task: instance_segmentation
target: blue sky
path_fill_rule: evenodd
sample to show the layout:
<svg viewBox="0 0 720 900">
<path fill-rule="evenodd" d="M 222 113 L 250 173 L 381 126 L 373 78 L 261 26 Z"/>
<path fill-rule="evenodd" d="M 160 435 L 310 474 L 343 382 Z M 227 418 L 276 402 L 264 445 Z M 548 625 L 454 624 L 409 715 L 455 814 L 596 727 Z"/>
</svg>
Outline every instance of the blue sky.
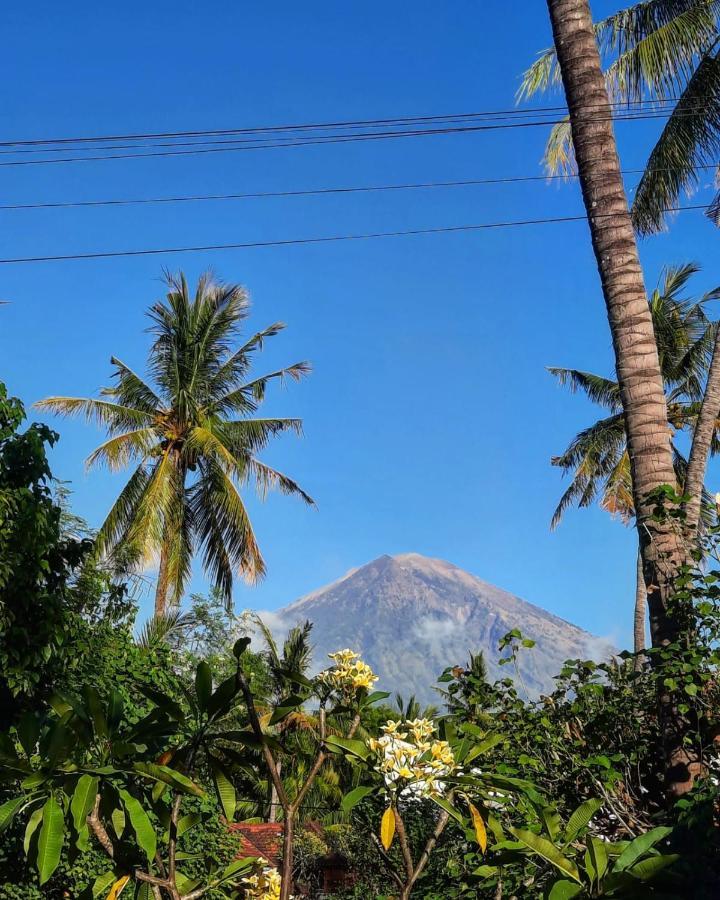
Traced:
<svg viewBox="0 0 720 900">
<path fill-rule="evenodd" d="M 284 319 L 289 327 L 263 353 L 262 368 L 309 358 L 315 371 L 305 383 L 271 393 L 268 412 L 304 417 L 306 437 L 276 442 L 265 458 L 297 478 L 319 503 L 316 511 L 284 497 L 249 503 L 270 573 L 262 586 L 236 589 L 236 607 L 275 608 L 383 553 L 414 551 L 445 558 L 601 635 L 629 639 L 634 575 L 632 533 L 597 510 L 571 512 L 557 532 L 549 532 L 550 516 L 564 483 L 548 462 L 596 413 L 588 403 L 558 388 L 543 367 L 554 364 L 612 372 L 610 339 L 587 229 L 577 224 L 327 245 L 0 267 L 0 296 L 13 302 L 0 310 L 0 377 L 28 403 L 50 394 L 91 394 L 109 381 L 111 353 L 142 370 L 148 342 L 143 311 L 161 294 L 160 269 L 182 267 L 191 280 L 210 264 L 223 279 L 244 283 L 253 295 L 253 326 Z M 522 70 L 549 39 L 545 2 L 364 3 L 103 3 L 10 5 L 2 13 L 4 38 L 2 139 L 206 129 L 509 109 Z M 210 244 L 573 214 L 582 211 L 576 186 L 539 183 L 396 193 L 119 208 L 0 212 L 0 248 L 2 257 L 188 244 Z M 537 174 L 546 134 L 540 128 L 515 131 L 179 158 L 4 168 L 0 173 L 2 203 L 275 190 Z M 98 526 L 123 478 L 84 470 L 82 461 L 102 436 L 86 425 L 57 421 L 62 438 L 51 457 L 55 474 L 72 483 L 76 510 Z M 678 216 L 669 233 L 642 244 L 649 286 L 665 263 L 695 260 L 703 265 L 698 292 L 720 283 L 715 229 L 697 212 Z M 638 167 L 650 147 L 657 123 L 618 126 L 623 165 Z M 595 3 L 596 16 L 612 11 L 617 4 Z"/>
</svg>

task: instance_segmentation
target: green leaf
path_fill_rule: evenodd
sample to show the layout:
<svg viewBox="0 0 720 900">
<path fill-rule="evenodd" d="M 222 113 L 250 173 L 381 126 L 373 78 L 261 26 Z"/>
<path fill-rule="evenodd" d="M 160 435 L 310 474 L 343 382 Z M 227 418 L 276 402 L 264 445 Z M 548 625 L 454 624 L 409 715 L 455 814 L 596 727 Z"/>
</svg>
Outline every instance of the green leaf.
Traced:
<svg viewBox="0 0 720 900">
<path fill-rule="evenodd" d="M 76 845 L 80 849 L 87 849 L 87 818 L 93 807 L 98 790 L 99 779 L 85 773 L 79 778 L 74 790 L 70 805 L 70 811 L 72 815 L 74 827 L 78 837 Z"/>
<path fill-rule="evenodd" d="M 175 788 L 185 793 L 192 794 L 199 797 L 204 796 L 204 791 L 187 777 L 181 773 L 169 767 L 151 763 L 135 763 L 133 769 L 140 774 L 142 774 Z"/>
<path fill-rule="evenodd" d="M 37 866 L 39 874 L 40 885 L 45 884 L 52 875 L 59 863 L 64 839 L 64 819 L 63 810 L 52 795 L 47 799 L 42 812 L 42 823 L 38 841 Z"/>
<path fill-rule="evenodd" d="M 141 882 L 137 884 L 135 896 L 135 900 L 154 900 L 150 884 L 146 882 Z"/>
<path fill-rule="evenodd" d="M 280 700 L 269 721 L 269 725 L 271 726 L 279 722 L 292 712 L 302 706 L 303 702 L 303 698 L 297 695 L 291 695 Z"/>
<path fill-rule="evenodd" d="M 239 660 L 242 655 L 250 644 L 252 640 L 248 637 L 242 637 L 236 641 L 233 647 L 232 651 L 235 658 Z"/>
<path fill-rule="evenodd" d="M 374 793 L 377 789 L 373 787 L 363 787 L 362 786 L 354 789 L 347 793 L 343 798 L 341 802 L 341 810 L 345 813 L 349 812 L 368 795 Z"/>
<path fill-rule="evenodd" d="M 388 698 L 391 694 L 389 692 L 381 691 L 374 691 L 368 695 L 365 699 L 362 704 L 363 708 L 374 704 Z"/>
<path fill-rule="evenodd" d="M 669 827 L 657 827 L 637 837 L 629 844 L 618 858 L 614 867 L 614 872 L 621 872 L 629 868 L 657 843 L 667 837 L 673 830 Z"/>
<path fill-rule="evenodd" d="M 213 779 L 216 789 L 225 817 L 230 824 L 234 821 L 237 803 L 236 798 L 236 791 L 234 785 L 221 764 L 216 759 L 211 759 L 210 763 Z"/>
<path fill-rule="evenodd" d="M 35 752 L 40 733 L 40 722 L 37 716 L 28 710 L 20 719 L 17 726 L 17 734 L 22 747 L 28 757 L 31 757 Z"/>
<path fill-rule="evenodd" d="M 125 790 L 121 789 L 119 793 L 133 829 L 135 833 L 138 844 L 150 861 L 154 860 L 157 847 L 157 837 L 147 813 L 139 801 Z"/>
<path fill-rule="evenodd" d="M 199 709 L 203 712 L 207 712 L 212 692 L 212 672 L 207 662 L 201 661 L 196 668 L 195 683 L 195 690 Z"/>
<path fill-rule="evenodd" d="M 125 829 L 126 823 L 126 818 L 124 810 L 120 807 L 116 807 L 111 813 L 110 817 L 116 836 L 121 839 Z"/>
<path fill-rule="evenodd" d="M 108 705 L 107 716 L 108 725 L 111 731 L 115 731 L 121 721 L 124 708 L 124 701 L 122 695 L 116 690 L 112 690 L 110 696 Z"/>
<path fill-rule="evenodd" d="M 331 735 L 326 738 L 325 744 L 333 752 L 346 752 L 363 760 L 367 760 L 371 753 L 369 749 L 363 741 L 341 737 L 339 736 Z"/>
<path fill-rule="evenodd" d="M 479 756 L 485 753 L 497 745 L 506 741 L 506 737 L 499 734 L 494 734 L 472 747 L 465 757 L 463 761 L 468 764 Z"/>
<path fill-rule="evenodd" d="M 185 718 L 185 714 L 182 708 L 176 701 L 157 690 L 142 684 L 137 684 L 137 690 L 171 718 L 179 722 Z"/>
<path fill-rule="evenodd" d="M 0 833 L 9 825 L 17 811 L 22 806 L 26 799 L 24 796 L 20 796 L 7 801 L 0 806 Z"/>
<path fill-rule="evenodd" d="M 532 851 L 554 866 L 565 875 L 570 877 L 574 881 L 581 885 L 579 872 L 575 863 L 568 859 L 549 841 L 527 830 L 510 828 L 510 832 L 521 842 Z"/>
<path fill-rule="evenodd" d="M 545 807 L 540 811 L 540 815 L 548 835 L 552 841 L 557 840 L 560 834 L 561 828 L 561 820 L 559 815 L 554 807 Z"/>
<path fill-rule="evenodd" d="M 235 698 L 239 691 L 239 682 L 237 676 L 233 675 L 223 681 L 214 691 L 209 701 L 207 711 L 210 719 L 226 712 L 233 699 Z"/>
<path fill-rule="evenodd" d="M 100 696 L 96 690 L 88 685 L 83 688 L 83 695 L 89 711 L 94 727 L 97 736 L 106 738 L 109 737 L 109 730 L 102 703 Z"/>
<path fill-rule="evenodd" d="M 43 812 L 43 807 L 39 806 L 30 816 L 25 830 L 23 845 L 24 852 L 26 857 L 29 857 L 33 838 L 42 820 Z"/>
<path fill-rule="evenodd" d="M 587 853 L 591 859 L 595 874 L 598 883 L 600 883 L 606 874 L 608 866 L 608 856 L 605 842 L 591 835 L 587 844 Z"/>
<path fill-rule="evenodd" d="M 177 824 L 177 837 L 179 838 L 202 821 L 202 817 L 200 813 L 191 813 L 180 818 Z"/>
<path fill-rule="evenodd" d="M 116 880 L 116 875 L 112 870 L 97 877 L 93 883 L 92 892 L 93 898 L 101 897 L 105 900 L 107 893 Z"/>
<path fill-rule="evenodd" d="M 633 866 L 626 870 L 628 874 L 642 881 L 648 881 L 655 877 L 659 872 L 672 865 L 681 857 L 677 854 L 667 854 L 665 855 L 653 856 L 638 862 Z"/>
<path fill-rule="evenodd" d="M 234 860 L 226 867 L 216 884 L 220 885 L 231 880 L 235 880 L 240 875 L 251 870 L 257 861 L 257 858 L 251 857 L 245 857 L 245 858 Z"/>
<path fill-rule="evenodd" d="M 583 890 L 583 886 L 571 881 L 563 879 L 555 882 L 547 895 L 547 900 L 569 900 L 579 895 Z"/>
<path fill-rule="evenodd" d="M 461 824 L 464 825 L 464 819 L 461 813 L 448 801 L 439 795 L 431 794 L 430 799 L 438 806 L 450 815 L 454 819 Z"/>
<path fill-rule="evenodd" d="M 599 810 L 603 806 L 603 801 L 596 798 L 592 798 L 582 803 L 572 814 L 569 819 L 565 830 L 564 841 L 566 845 L 570 843 L 577 838 L 578 834 L 587 826 L 592 818 Z"/>
</svg>

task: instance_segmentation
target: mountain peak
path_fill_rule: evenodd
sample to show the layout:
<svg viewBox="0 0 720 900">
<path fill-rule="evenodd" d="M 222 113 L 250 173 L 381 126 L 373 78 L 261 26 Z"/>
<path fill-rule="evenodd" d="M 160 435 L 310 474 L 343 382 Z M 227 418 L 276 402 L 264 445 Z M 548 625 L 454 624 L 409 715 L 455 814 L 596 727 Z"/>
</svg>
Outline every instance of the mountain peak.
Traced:
<svg viewBox="0 0 720 900">
<path fill-rule="evenodd" d="M 467 572 L 447 561 L 409 552 L 392 556 L 385 554 L 363 566 L 350 570 L 341 579 L 306 595 L 273 615 L 282 629 L 308 618 L 313 624 L 316 668 L 324 667 L 326 655 L 342 646 L 357 650 L 381 677 L 379 687 L 408 695 L 413 692 L 422 702 L 438 702 L 432 685 L 447 666 L 466 664 L 470 653 L 484 652 L 490 677 L 505 677 L 508 672 L 499 667 L 498 641 L 514 627 L 536 642 L 535 649 L 520 654 L 520 671 L 530 694 L 549 693 L 565 658 L 590 657 L 602 649 L 602 643 L 579 628 Z"/>
</svg>

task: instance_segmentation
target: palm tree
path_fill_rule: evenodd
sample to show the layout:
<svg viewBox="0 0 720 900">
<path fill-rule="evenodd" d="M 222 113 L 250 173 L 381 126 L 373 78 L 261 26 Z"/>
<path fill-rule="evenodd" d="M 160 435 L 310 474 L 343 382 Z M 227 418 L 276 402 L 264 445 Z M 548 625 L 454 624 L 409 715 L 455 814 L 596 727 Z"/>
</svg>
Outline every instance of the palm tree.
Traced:
<svg viewBox="0 0 720 900">
<path fill-rule="evenodd" d="M 562 454 L 552 458 L 552 464 L 572 475 L 571 483 L 562 496 L 552 517 L 551 528 L 556 527 L 571 504 L 586 508 L 598 500 L 602 508 L 628 525 L 635 515 L 630 465 L 618 381 L 575 369 L 551 367 L 549 371 L 574 392 L 579 390 L 610 413 L 578 434 Z M 710 322 L 705 312 L 705 303 L 720 298 L 720 287 L 708 292 L 697 301 L 684 298 L 681 293 L 698 268 L 695 264 L 666 267 L 649 302 L 666 392 L 669 424 L 674 431 L 690 427 L 697 416 L 717 331 L 717 324 Z M 634 630 L 635 653 L 645 650 L 646 595 L 641 564 L 637 566 Z M 673 440 L 672 447 L 676 476 L 679 484 L 684 484 L 688 463 Z M 713 451 L 720 450 L 716 421 Z"/>
<path fill-rule="evenodd" d="M 249 377 L 253 355 L 285 326 L 276 322 L 235 347 L 249 310 L 248 293 L 241 287 L 216 281 L 210 273 L 202 275 L 192 298 L 184 275 L 166 274 L 167 296 L 149 309 L 153 340 L 148 359 L 149 381 L 142 378 L 120 360 L 112 356 L 115 384 L 101 391 L 101 398 L 50 397 L 37 404 L 40 408 L 68 416 L 80 416 L 107 429 L 109 438 L 88 457 L 88 466 L 104 464 L 113 472 L 135 465 L 133 473 L 110 510 L 97 536 L 97 551 L 108 556 L 121 552 L 138 568 L 159 559 L 155 612 L 163 615 L 169 601 L 178 604 L 190 576 L 193 556 L 201 550 L 204 568 L 229 606 L 235 572 L 252 582 L 264 575 L 265 565 L 239 488 L 253 482 L 262 496 L 271 488 L 300 496 L 308 505 L 314 502 L 294 481 L 257 458 L 273 436 L 289 431 L 301 434 L 300 419 L 254 417 L 272 380 L 299 379 L 309 371 L 309 365 L 302 361 L 259 377 Z"/>
<path fill-rule="evenodd" d="M 690 553 L 683 534 L 674 528 L 671 518 L 654 516 L 654 491 L 676 484 L 661 367 L 632 222 L 623 184 L 612 122 L 611 110 L 588 0 L 547 0 L 560 73 L 565 91 L 579 179 L 610 326 L 632 478 L 633 497 L 650 615 L 650 631 L 654 647 L 670 644 L 681 635 L 682 622 L 672 603 L 676 574 Z M 669 690 L 661 689 L 658 695 L 663 745 L 670 793 L 682 794 L 692 786 L 696 754 L 683 743 L 687 728 L 673 704 Z"/>
<path fill-rule="evenodd" d="M 717 165 L 720 151 L 720 4 L 717 0 L 643 0 L 613 14 L 595 24 L 595 33 L 606 65 L 604 75 L 610 98 L 620 105 L 627 102 L 629 110 L 640 101 L 659 101 L 654 113 L 671 113 L 650 155 L 631 209 L 634 226 L 644 235 L 662 229 L 668 209 L 675 208 L 683 192 L 698 186 L 698 168 Z M 562 83 L 554 47 L 542 52 L 536 61 L 525 73 L 519 94 L 521 99 Z M 570 171 L 575 168 L 569 122 L 565 121 L 554 128 L 547 146 L 546 161 L 551 171 Z M 720 218 L 720 198 L 719 194 L 709 212 L 717 223 Z"/>
</svg>

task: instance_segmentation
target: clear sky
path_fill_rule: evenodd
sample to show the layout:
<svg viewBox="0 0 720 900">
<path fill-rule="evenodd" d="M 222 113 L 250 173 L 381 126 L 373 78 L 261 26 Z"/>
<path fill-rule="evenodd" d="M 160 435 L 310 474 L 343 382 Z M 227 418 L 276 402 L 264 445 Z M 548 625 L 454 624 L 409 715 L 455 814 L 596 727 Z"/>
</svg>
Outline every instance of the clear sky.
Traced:
<svg viewBox="0 0 720 900">
<path fill-rule="evenodd" d="M 561 390 L 543 369 L 553 363 L 612 373 L 610 338 L 586 225 L 578 224 L 310 246 L 0 267 L 0 296 L 13 304 L 0 309 L 0 375 L 28 404 L 49 394 L 90 395 L 109 381 L 111 353 L 142 370 L 148 343 L 144 310 L 159 296 L 161 267 L 183 268 L 191 280 L 210 264 L 223 279 L 244 283 L 253 295 L 253 327 L 284 319 L 289 329 L 269 345 L 260 362 L 268 369 L 299 359 L 311 359 L 315 373 L 304 383 L 271 393 L 268 412 L 304 417 L 306 437 L 276 442 L 265 458 L 298 479 L 319 503 L 313 511 L 284 496 L 249 503 L 270 573 L 262 586 L 236 589 L 237 608 L 273 609 L 383 553 L 416 552 L 445 558 L 600 635 L 629 640 L 633 589 L 633 534 L 598 510 L 571 512 L 555 534 L 548 522 L 564 483 L 548 459 L 597 414 L 590 404 Z M 521 70 L 550 39 L 544 1 L 303 3 L 157 2 L 60 6 L 44 2 L 6 4 L 2 13 L 4 90 L 0 140 L 101 134 L 170 131 L 499 110 L 512 107 Z M 375 194 L 138 207 L 0 212 L 0 257 L 191 244 L 211 244 L 574 214 L 582 211 L 576 186 L 543 183 Z M 512 131 L 191 157 L 0 168 L 1 203 L 278 190 L 538 174 L 545 134 L 543 128 Z M 76 510 L 99 526 L 123 478 L 84 470 L 83 459 L 102 436 L 83 424 L 56 421 L 63 438 L 51 455 L 55 474 L 72 482 Z M 642 244 L 649 285 L 664 263 L 699 261 L 698 292 L 718 284 L 717 233 L 699 212 L 678 216 L 669 233 Z M 657 123 L 618 126 L 624 167 L 642 165 Z M 596 16 L 612 11 L 618 4 L 595 3 Z"/>
</svg>

